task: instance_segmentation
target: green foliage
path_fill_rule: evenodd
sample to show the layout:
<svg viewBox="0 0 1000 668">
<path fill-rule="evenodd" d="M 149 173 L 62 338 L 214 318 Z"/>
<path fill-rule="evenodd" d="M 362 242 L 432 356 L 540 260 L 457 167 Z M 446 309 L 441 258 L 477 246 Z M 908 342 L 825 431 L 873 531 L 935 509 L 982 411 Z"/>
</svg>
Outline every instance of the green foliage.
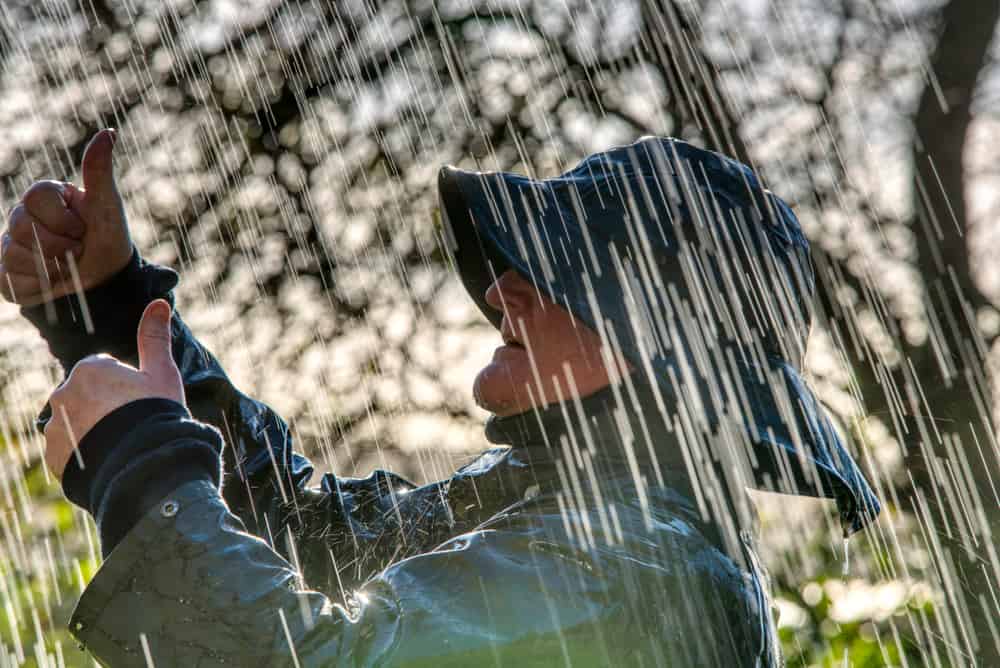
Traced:
<svg viewBox="0 0 1000 668">
<path fill-rule="evenodd" d="M 841 668 L 848 666 L 855 668 L 876 668 L 905 665 L 916 666 L 923 665 L 923 656 L 916 647 L 901 640 L 900 629 L 909 625 L 909 615 L 915 613 L 930 621 L 933 617 L 933 607 L 918 596 L 912 596 L 888 615 L 838 623 L 830 614 L 834 601 L 828 588 L 823 586 L 828 580 L 809 582 L 799 590 L 777 592 L 786 607 L 795 611 L 798 624 L 782 626 L 779 633 L 787 668 Z"/>
<path fill-rule="evenodd" d="M 89 666 L 94 664 L 87 653 L 81 650 L 68 632 L 70 615 L 84 583 L 91 578 L 98 565 L 94 552 L 95 544 L 88 521 L 65 500 L 40 463 L 34 463 L 15 484 L 24 495 L 11 495 L 16 501 L 13 506 L 5 500 L 0 508 L 4 541 L 0 553 L 0 664 L 41 668 L 45 666 Z"/>
</svg>

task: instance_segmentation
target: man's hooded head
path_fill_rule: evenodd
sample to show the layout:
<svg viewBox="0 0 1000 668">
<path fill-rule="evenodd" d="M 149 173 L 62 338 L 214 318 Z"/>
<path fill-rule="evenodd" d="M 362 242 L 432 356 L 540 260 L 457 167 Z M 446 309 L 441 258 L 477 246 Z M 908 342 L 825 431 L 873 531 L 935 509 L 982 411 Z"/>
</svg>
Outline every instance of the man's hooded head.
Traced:
<svg viewBox="0 0 1000 668">
<path fill-rule="evenodd" d="M 790 207 L 762 187 L 752 170 L 736 161 L 676 139 L 650 137 L 588 157 L 573 169 L 552 179 L 536 180 L 514 174 L 469 172 L 447 167 L 440 171 L 439 188 L 448 244 L 462 282 L 483 313 L 498 329 L 504 327 L 504 309 L 488 291 L 498 278 L 514 274 L 513 282 L 536 290 L 542 306 L 554 303 L 598 341 L 604 368 L 630 368 L 634 379 L 652 388 L 660 414 L 702 456 L 725 462 L 746 484 L 773 490 L 837 497 L 848 528 L 855 529 L 878 510 L 878 504 L 830 422 L 799 373 L 811 324 L 815 281 L 806 240 Z M 537 363 L 526 389 L 538 406 L 561 398 L 545 394 Z M 546 368 L 564 389 L 573 383 L 559 363 Z M 571 339 L 564 342 L 566 353 L 588 349 Z M 509 321 L 505 338 L 524 344 L 519 337 Z"/>
</svg>

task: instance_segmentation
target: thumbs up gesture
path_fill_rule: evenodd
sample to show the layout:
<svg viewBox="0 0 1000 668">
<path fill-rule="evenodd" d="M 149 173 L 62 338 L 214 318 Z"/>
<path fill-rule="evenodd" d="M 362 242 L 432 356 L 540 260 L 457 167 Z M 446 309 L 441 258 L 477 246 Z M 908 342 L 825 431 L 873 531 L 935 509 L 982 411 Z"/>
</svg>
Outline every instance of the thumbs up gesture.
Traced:
<svg viewBox="0 0 1000 668">
<path fill-rule="evenodd" d="M 112 155 L 116 139 L 115 130 L 106 129 L 97 133 L 86 147 L 82 162 L 83 190 L 70 183 L 47 180 L 36 182 L 26 191 L 10 213 L 7 227 L 0 241 L 0 293 L 9 300 L 27 306 L 38 304 L 81 289 L 86 290 L 98 286 L 126 266 L 131 256 L 132 246 L 122 200 L 116 185 Z"/>
<path fill-rule="evenodd" d="M 47 465 L 56 477 L 61 479 L 66 466 L 80 440 L 104 417 L 116 409 L 134 401 L 151 398 L 165 398 L 184 404 L 185 400 L 182 378 L 171 354 L 170 306 L 164 299 L 152 301 L 146 308 L 139 323 L 137 334 L 139 361 L 138 369 L 107 355 L 96 355 L 85 358 L 77 363 L 66 380 L 50 397 L 52 416 L 45 429 L 46 449 L 45 457 Z"/>
</svg>

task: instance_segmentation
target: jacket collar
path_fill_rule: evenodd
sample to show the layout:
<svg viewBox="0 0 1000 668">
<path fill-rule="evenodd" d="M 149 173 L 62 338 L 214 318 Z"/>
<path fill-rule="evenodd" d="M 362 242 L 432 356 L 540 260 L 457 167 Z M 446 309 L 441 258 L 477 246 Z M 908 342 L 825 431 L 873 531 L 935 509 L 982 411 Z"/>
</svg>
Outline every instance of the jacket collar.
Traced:
<svg viewBox="0 0 1000 668">
<path fill-rule="evenodd" d="M 484 427 L 487 440 L 496 445 L 509 445 L 524 452 L 536 466 L 540 462 L 573 459 L 580 465 L 585 458 L 594 464 L 594 471 L 605 477 L 646 478 L 648 484 L 690 487 L 679 444 L 657 404 L 656 398 L 650 388 L 634 376 L 618 384 L 610 385 L 581 399 L 571 399 L 507 417 L 491 416 Z"/>
</svg>

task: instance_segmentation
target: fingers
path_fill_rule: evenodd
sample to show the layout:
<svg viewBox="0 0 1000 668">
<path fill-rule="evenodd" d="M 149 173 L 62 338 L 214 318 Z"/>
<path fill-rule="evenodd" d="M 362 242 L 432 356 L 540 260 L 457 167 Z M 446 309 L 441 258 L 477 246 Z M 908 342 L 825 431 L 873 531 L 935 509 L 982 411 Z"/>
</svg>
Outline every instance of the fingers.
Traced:
<svg viewBox="0 0 1000 668">
<path fill-rule="evenodd" d="M 147 306 L 140 321 L 137 333 L 137 341 L 139 357 L 139 370 L 153 382 L 152 387 L 158 396 L 174 400 L 181 404 L 185 403 L 184 385 L 178 367 L 174 361 L 171 346 L 171 307 L 164 299 L 157 299 Z"/>
<path fill-rule="evenodd" d="M 75 448 L 75 444 L 66 429 L 66 411 L 61 405 L 57 406 L 53 404 L 52 409 L 53 413 L 44 430 L 44 437 L 46 442 L 45 457 L 46 464 L 50 471 L 58 480 L 62 479 L 68 459 L 66 455 L 71 448 Z"/>
<path fill-rule="evenodd" d="M 80 442 L 100 420 L 118 408 L 134 400 L 159 396 L 151 387 L 153 383 L 136 369 L 106 354 L 90 355 L 76 363 L 66 379 L 50 396 L 49 403 L 52 414 L 44 429 L 46 442 L 45 459 L 50 469 L 56 477 L 61 478 L 68 463 L 74 456 L 80 457 L 78 450 Z"/>
<path fill-rule="evenodd" d="M 71 370 L 68 376 L 64 381 L 54 392 L 52 396 L 57 399 L 65 392 L 71 391 L 74 386 L 89 387 L 99 376 L 106 375 L 109 371 L 121 368 L 135 371 L 134 367 L 124 364 L 113 356 L 105 353 L 99 353 L 90 355 L 78 361 Z"/>
<path fill-rule="evenodd" d="M 36 275 L 26 275 L 9 272 L 4 266 L 0 264 L 0 293 L 6 300 L 23 305 L 33 305 L 43 299 L 43 281 Z"/>
<path fill-rule="evenodd" d="M 43 264 L 51 277 L 59 277 L 66 268 L 66 252 L 71 253 L 74 257 L 79 258 L 81 253 L 80 246 L 72 240 L 60 237 L 58 242 L 40 252 L 36 246 L 29 247 L 4 235 L 3 242 L 1 260 L 6 269 L 13 273 L 28 275 L 38 275 Z"/>
<path fill-rule="evenodd" d="M 29 273 L 21 273 L 8 269 L 6 265 L 0 262 L 0 295 L 6 300 L 24 306 L 33 306 L 57 298 L 74 291 L 74 285 L 72 279 L 68 274 L 65 264 L 57 264 L 55 259 L 51 259 L 43 269 L 37 267 Z"/>
<path fill-rule="evenodd" d="M 66 385 L 65 381 L 52 394 L 49 399 L 49 403 L 51 410 L 51 416 L 44 429 L 44 437 L 46 442 L 45 455 L 45 462 L 51 472 L 57 479 L 61 481 L 72 452 L 77 451 L 77 439 L 67 412 L 65 402 L 67 395 Z"/>
<path fill-rule="evenodd" d="M 85 232 L 85 226 L 83 220 L 74 212 L 67 207 L 68 197 L 65 184 L 56 181 L 47 180 L 35 182 L 23 195 L 22 202 L 28 214 L 53 233 L 81 240 Z"/>
<path fill-rule="evenodd" d="M 77 237 L 73 237 L 56 231 L 41 219 L 32 214 L 24 202 L 14 207 L 8 219 L 8 228 L 6 233 L 11 239 L 28 248 L 40 247 L 43 257 L 63 257 L 67 250 L 79 253 L 82 249 L 82 241 Z M 77 214 L 67 211 L 67 213 L 75 218 Z"/>
<path fill-rule="evenodd" d="M 67 205 L 73 213 L 79 216 L 77 213 L 82 207 L 86 193 L 71 182 L 64 182 L 64 196 Z"/>
<path fill-rule="evenodd" d="M 112 129 L 106 129 L 96 133 L 85 150 L 82 163 L 82 172 L 84 187 L 89 197 L 97 197 L 108 201 L 115 196 L 116 190 L 112 155 L 117 133 Z"/>
<path fill-rule="evenodd" d="M 0 241 L 0 293 L 5 299 L 24 305 L 32 305 L 44 301 L 44 293 L 48 292 L 49 297 L 60 296 L 71 281 L 65 270 L 66 254 L 71 253 L 77 258 L 81 257 L 83 249 L 82 241 L 66 235 L 55 233 L 31 213 L 26 201 L 15 206 L 9 217 L 7 230 Z M 67 214 L 75 218 L 75 214 L 62 208 L 62 214 L 52 204 L 52 195 L 57 192 L 52 185 L 56 182 L 41 182 L 27 191 L 25 197 L 37 209 L 50 218 Z M 74 231 L 72 225 L 59 222 L 54 227 Z"/>
<path fill-rule="evenodd" d="M 172 372 L 176 370 L 171 351 L 171 333 L 170 326 L 171 310 L 169 304 L 165 300 L 159 299 L 152 302 L 146 307 L 139 324 L 137 334 L 137 341 L 140 370 L 151 373 Z"/>
<path fill-rule="evenodd" d="M 105 354 L 89 356 L 78 362 L 63 383 L 58 386 L 49 398 L 51 416 L 44 429 L 44 435 L 46 443 L 45 462 L 55 477 L 61 480 L 71 457 L 75 457 L 82 468 L 83 461 L 79 451 L 79 440 L 90 427 L 84 422 L 82 432 L 77 433 L 81 426 L 78 420 L 73 420 L 79 412 L 79 404 L 83 392 L 92 391 L 101 375 L 116 367 L 123 366 L 117 359 Z"/>
</svg>

